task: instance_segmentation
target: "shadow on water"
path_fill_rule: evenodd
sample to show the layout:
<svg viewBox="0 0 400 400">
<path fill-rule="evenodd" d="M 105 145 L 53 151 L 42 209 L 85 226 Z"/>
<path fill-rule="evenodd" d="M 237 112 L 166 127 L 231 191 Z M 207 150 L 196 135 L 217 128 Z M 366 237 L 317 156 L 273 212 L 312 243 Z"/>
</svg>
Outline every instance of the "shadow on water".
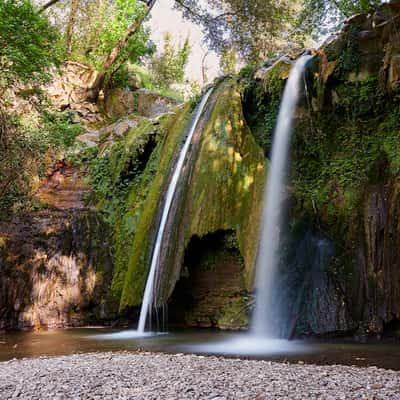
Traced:
<svg viewBox="0 0 400 400">
<path fill-rule="evenodd" d="M 268 360 L 273 361 L 298 362 L 321 364 L 338 364 L 364 366 L 374 366 L 390 369 L 400 370 L 400 342 L 379 342 L 357 343 L 350 341 L 322 341 L 318 340 L 300 341 L 280 341 L 276 343 L 272 341 L 255 340 L 253 336 L 235 333 L 208 331 L 210 330 L 177 332 L 161 335 L 135 338 L 131 336 L 132 331 L 115 331 L 98 328 L 82 328 L 76 329 L 59 330 L 43 332 L 24 332 L 0 334 L 0 362 L 16 358 L 65 355 L 93 352 L 128 351 L 132 352 L 141 351 L 175 353 L 187 353 L 225 355 L 225 356 Z M 242 351 L 245 344 L 246 352 Z"/>
</svg>

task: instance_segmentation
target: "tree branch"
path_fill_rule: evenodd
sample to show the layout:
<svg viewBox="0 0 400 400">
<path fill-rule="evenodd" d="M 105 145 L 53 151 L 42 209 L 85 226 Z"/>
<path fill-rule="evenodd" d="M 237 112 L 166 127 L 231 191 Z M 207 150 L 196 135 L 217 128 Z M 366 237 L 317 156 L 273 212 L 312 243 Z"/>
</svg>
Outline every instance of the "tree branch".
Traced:
<svg viewBox="0 0 400 400">
<path fill-rule="evenodd" d="M 216 21 L 220 19 L 228 17 L 237 15 L 237 13 L 231 12 L 226 12 L 221 14 L 214 17 L 210 17 L 210 16 L 198 13 L 193 10 L 188 6 L 185 4 L 184 0 L 175 0 L 175 3 L 186 11 L 194 17 L 196 17 L 205 21 Z"/>
<path fill-rule="evenodd" d="M 45 10 L 49 8 L 53 5 L 60 1 L 61 0 L 51 0 L 45 4 L 40 8 L 38 12 L 39 12 L 39 14 L 44 12 Z"/>
</svg>

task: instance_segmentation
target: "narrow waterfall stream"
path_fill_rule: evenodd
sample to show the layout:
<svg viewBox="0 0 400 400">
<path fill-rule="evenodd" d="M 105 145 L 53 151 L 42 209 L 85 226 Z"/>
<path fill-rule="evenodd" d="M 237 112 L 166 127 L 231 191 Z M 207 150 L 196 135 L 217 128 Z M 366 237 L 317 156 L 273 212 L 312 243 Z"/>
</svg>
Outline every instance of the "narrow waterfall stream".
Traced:
<svg viewBox="0 0 400 400">
<path fill-rule="evenodd" d="M 150 269 L 145 288 L 138 326 L 137 330 L 138 334 L 144 334 L 149 313 L 154 304 L 155 296 L 154 290 L 155 284 L 156 273 L 159 266 L 159 258 L 166 225 L 169 213 L 174 197 L 182 170 L 192 139 L 205 106 L 213 90 L 212 87 L 203 97 L 197 109 L 191 124 L 188 135 L 182 148 L 171 179 L 166 195 L 159 228 L 157 234 L 152 256 Z"/>
<path fill-rule="evenodd" d="M 297 60 L 290 73 L 284 92 L 279 112 L 273 140 L 267 183 L 264 195 L 264 201 L 261 227 L 261 233 L 256 270 L 256 278 L 255 285 L 257 290 L 256 299 L 256 304 L 251 323 L 251 331 L 256 336 L 273 338 L 279 336 L 279 324 L 284 310 L 277 309 L 273 296 L 277 270 L 279 262 L 280 239 L 285 193 L 285 185 L 287 170 L 289 163 L 289 152 L 296 108 L 302 88 L 303 76 L 307 62 L 313 57 L 309 55 L 304 55 Z"/>
</svg>

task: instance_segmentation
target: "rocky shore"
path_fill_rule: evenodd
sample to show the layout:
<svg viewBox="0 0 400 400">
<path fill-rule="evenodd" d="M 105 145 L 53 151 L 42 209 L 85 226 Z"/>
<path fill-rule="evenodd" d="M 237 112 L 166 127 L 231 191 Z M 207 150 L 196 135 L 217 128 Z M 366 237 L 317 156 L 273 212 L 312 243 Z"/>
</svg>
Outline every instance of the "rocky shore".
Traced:
<svg viewBox="0 0 400 400">
<path fill-rule="evenodd" d="M 190 355 L 119 352 L 117 353 L 96 353 L 57 357 L 42 357 L 35 359 L 12 360 L 7 362 L 0 363 L 0 399 L 118 399 L 172 400 L 177 399 L 206 399 L 210 400 L 241 399 L 383 399 L 400 400 L 400 372 L 373 367 L 363 368 L 337 365 L 331 366 L 319 366 L 300 363 L 296 364 L 279 363 L 263 361 L 231 359 Z"/>
</svg>

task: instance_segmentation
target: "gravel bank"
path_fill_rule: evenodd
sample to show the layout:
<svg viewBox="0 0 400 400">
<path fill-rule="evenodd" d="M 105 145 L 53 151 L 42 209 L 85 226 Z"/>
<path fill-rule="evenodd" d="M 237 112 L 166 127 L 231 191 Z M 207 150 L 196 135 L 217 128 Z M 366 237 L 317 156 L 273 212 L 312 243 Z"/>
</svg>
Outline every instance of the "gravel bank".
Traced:
<svg viewBox="0 0 400 400">
<path fill-rule="evenodd" d="M 96 353 L 57 357 L 43 357 L 35 359 L 14 360 L 0 363 L 0 398 L 39 399 L 144 399 L 148 400 L 197 399 L 215 400 L 232 399 L 383 399 L 400 400 L 400 372 L 375 368 L 363 368 L 343 366 L 321 366 L 297 364 L 287 364 L 264 361 L 251 361 L 177 354 L 176 355 L 120 352 L 122 353 Z"/>
</svg>

